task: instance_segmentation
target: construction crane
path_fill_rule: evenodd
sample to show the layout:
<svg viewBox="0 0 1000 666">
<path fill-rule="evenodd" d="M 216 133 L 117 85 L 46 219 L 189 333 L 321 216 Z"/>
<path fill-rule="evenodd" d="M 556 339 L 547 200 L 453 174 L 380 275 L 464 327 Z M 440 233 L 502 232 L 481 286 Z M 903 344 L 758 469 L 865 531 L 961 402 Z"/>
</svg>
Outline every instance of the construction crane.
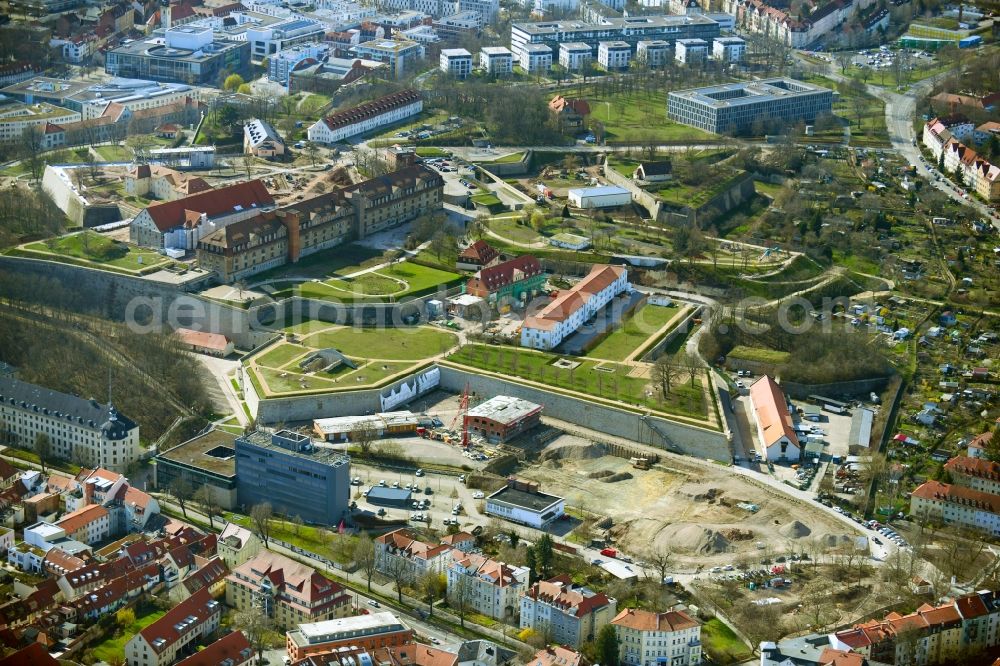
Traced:
<svg viewBox="0 0 1000 666">
<path fill-rule="evenodd" d="M 461 396 L 458 411 L 450 426 L 451 430 L 455 430 L 461 418 L 462 437 L 461 442 L 463 448 L 469 447 L 469 435 L 465 417 L 468 411 L 470 402 L 469 387 L 468 382 L 464 388 L 463 392 Z"/>
</svg>

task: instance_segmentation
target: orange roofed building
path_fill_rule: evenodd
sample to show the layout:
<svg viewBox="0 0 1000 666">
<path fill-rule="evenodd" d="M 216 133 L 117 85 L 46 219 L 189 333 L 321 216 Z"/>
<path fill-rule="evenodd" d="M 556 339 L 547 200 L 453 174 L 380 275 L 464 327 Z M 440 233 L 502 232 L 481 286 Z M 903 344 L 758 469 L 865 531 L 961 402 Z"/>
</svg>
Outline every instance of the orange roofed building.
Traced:
<svg viewBox="0 0 1000 666">
<path fill-rule="evenodd" d="M 753 383 L 749 391 L 750 402 L 757 429 L 758 440 L 764 451 L 763 456 L 769 461 L 798 461 L 801 456 L 801 448 L 794 429 L 786 398 L 777 383 L 770 377 L 765 375 Z"/>
<path fill-rule="evenodd" d="M 534 314 L 526 317 L 522 326 L 521 343 L 523 347 L 546 350 L 553 349 L 576 331 L 615 297 L 631 290 L 627 276 L 627 271 L 623 266 L 594 265 L 589 274 L 568 290 L 563 291 Z"/>
<path fill-rule="evenodd" d="M 702 660 L 699 623 L 684 611 L 672 611 L 658 613 L 637 609 L 624 609 L 611 622 L 615 628 L 618 638 L 621 663 L 625 666 L 656 666 L 661 663 L 673 666 L 697 666 Z"/>
<path fill-rule="evenodd" d="M 552 642 L 578 649 L 585 643 L 594 640 L 602 628 L 613 620 L 617 611 L 617 602 L 603 593 L 595 592 L 586 587 L 575 585 L 567 574 L 544 581 L 539 581 L 530 587 L 521 598 L 520 613 L 520 628 L 533 628 L 536 633 L 551 636 Z"/>
</svg>

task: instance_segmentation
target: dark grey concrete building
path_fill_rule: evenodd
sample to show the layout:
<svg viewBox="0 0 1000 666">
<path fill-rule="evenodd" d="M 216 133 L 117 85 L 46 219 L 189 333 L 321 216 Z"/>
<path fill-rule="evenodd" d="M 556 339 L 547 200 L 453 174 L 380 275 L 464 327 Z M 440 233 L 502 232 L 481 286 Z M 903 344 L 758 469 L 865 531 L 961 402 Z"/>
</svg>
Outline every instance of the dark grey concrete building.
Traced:
<svg viewBox="0 0 1000 666">
<path fill-rule="evenodd" d="M 768 130 L 775 125 L 789 125 L 801 121 L 814 122 L 819 115 L 832 112 L 833 90 L 789 78 L 775 78 L 763 80 L 713 86 L 669 92 L 667 103 L 667 115 L 669 119 L 715 133 L 744 134 L 751 130 L 756 123 Z"/>
<path fill-rule="evenodd" d="M 236 454 L 237 501 L 246 511 L 253 505 L 269 502 L 276 513 L 301 517 L 305 522 L 321 524 L 336 524 L 347 518 L 350 500 L 350 459 L 338 451 L 313 443 L 309 437 L 295 432 L 284 430 L 272 434 L 265 431 L 256 431 L 235 439 Z"/>
</svg>

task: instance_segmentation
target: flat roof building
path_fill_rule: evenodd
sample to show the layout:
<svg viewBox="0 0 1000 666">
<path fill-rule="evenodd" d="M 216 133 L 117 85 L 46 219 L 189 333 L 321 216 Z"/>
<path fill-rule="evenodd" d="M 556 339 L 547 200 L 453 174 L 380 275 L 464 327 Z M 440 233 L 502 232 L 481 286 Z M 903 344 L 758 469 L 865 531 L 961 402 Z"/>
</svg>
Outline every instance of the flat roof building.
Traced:
<svg viewBox="0 0 1000 666">
<path fill-rule="evenodd" d="M 412 495 L 411 491 L 404 488 L 393 488 L 378 486 L 373 486 L 367 492 L 366 499 L 368 503 L 378 506 L 405 509 L 409 507 L 412 500 Z"/>
<path fill-rule="evenodd" d="M 631 58 L 632 48 L 627 42 L 621 41 L 603 41 L 599 43 L 598 52 L 598 61 L 606 70 L 620 70 L 628 68 Z"/>
<path fill-rule="evenodd" d="M 42 76 L 37 76 L 28 80 L 3 88 L 0 93 L 29 104 L 45 102 L 80 112 L 83 120 L 100 117 L 110 103 L 115 102 L 133 111 L 162 106 L 179 101 L 192 94 L 192 88 L 184 83 L 160 82 L 137 79 L 115 78 L 97 84 L 86 81 L 72 81 Z"/>
<path fill-rule="evenodd" d="M 577 71 L 582 69 L 594 60 L 594 55 L 593 50 L 590 45 L 582 42 L 568 42 L 559 44 L 559 64 L 563 67 L 570 71 Z"/>
<path fill-rule="evenodd" d="M 706 40 L 698 38 L 692 38 L 690 39 L 682 39 L 676 40 L 674 48 L 675 60 L 682 63 L 689 64 L 702 62 L 707 59 L 709 47 L 709 43 Z"/>
<path fill-rule="evenodd" d="M 513 61 L 513 56 L 510 50 L 506 47 L 495 46 L 491 47 L 484 47 L 480 50 L 479 57 L 479 65 L 488 75 L 508 75 L 512 73 Z"/>
<path fill-rule="evenodd" d="M 322 524 L 337 524 L 347 517 L 350 498 L 350 460 L 347 456 L 324 445 L 317 446 L 306 436 L 287 430 L 271 433 L 259 430 L 236 438 L 237 501 L 246 508 L 268 501 L 275 510 L 289 516 L 297 515 L 304 520 Z"/>
<path fill-rule="evenodd" d="M 389 611 L 334 619 L 321 622 L 300 624 L 297 630 L 288 631 L 286 635 L 286 651 L 293 662 L 312 655 L 333 652 L 342 647 L 363 647 L 371 650 L 407 644 L 413 639 L 413 631 L 394 614 Z"/>
<path fill-rule="evenodd" d="M 833 91 L 824 87 L 788 78 L 775 78 L 756 81 L 727 84 L 669 92 L 667 104 L 667 114 L 669 119 L 716 133 L 743 134 L 758 128 L 765 130 L 774 125 L 787 126 L 799 121 L 814 122 L 819 115 L 832 112 Z"/>
<path fill-rule="evenodd" d="M 177 478 L 186 478 L 193 488 L 207 487 L 211 490 L 215 499 L 222 508 L 229 510 L 236 509 L 237 502 L 235 435 L 219 429 L 214 429 L 157 454 L 154 469 L 156 487 L 162 489 L 168 488 Z"/>
<path fill-rule="evenodd" d="M 642 64 L 650 68 L 658 68 L 664 66 L 670 61 L 673 50 L 671 43 L 665 40 L 657 39 L 655 40 L 643 40 L 638 42 L 636 48 L 636 59 Z"/>
<path fill-rule="evenodd" d="M 248 74 L 250 63 L 250 43 L 246 41 L 233 41 L 215 40 L 212 29 L 207 27 L 188 25 L 167 29 L 165 34 L 126 42 L 106 53 L 105 71 L 109 74 L 122 77 L 194 84 L 221 85 L 223 74 Z"/>
<path fill-rule="evenodd" d="M 503 442 L 515 437 L 539 424 L 542 406 L 519 398 L 508 396 L 496 396 L 468 410 L 464 418 L 464 426 L 471 432 L 480 434 L 490 440 Z"/>
<path fill-rule="evenodd" d="M 465 79 L 471 74 L 472 68 L 472 55 L 468 50 L 461 48 L 454 48 L 452 49 L 442 49 L 439 56 L 439 67 L 441 71 L 450 76 L 459 79 Z"/>
<path fill-rule="evenodd" d="M 540 492 L 537 483 L 520 481 L 512 477 L 507 480 L 507 485 L 486 497 L 486 513 L 517 523 L 540 529 L 558 519 L 564 514 L 565 504 L 564 498 Z"/>
</svg>

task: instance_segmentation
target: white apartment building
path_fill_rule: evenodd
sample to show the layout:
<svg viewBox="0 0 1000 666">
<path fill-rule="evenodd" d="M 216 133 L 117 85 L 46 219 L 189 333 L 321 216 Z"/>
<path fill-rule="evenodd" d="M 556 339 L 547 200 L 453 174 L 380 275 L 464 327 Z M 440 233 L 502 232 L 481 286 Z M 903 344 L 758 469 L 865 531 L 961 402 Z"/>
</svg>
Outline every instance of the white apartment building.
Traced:
<svg viewBox="0 0 1000 666">
<path fill-rule="evenodd" d="M 422 111 L 423 103 L 420 93 L 413 90 L 406 90 L 380 98 L 345 111 L 338 112 L 318 121 L 308 129 L 308 137 L 310 141 L 325 144 L 330 144 L 394 123 L 413 117 Z"/>
<path fill-rule="evenodd" d="M 395 573 L 402 567 L 402 579 L 413 582 L 428 572 L 444 573 L 450 559 L 451 546 L 443 544 L 430 544 L 419 540 L 406 529 L 399 529 L 381 536 L 375 540 L 376 552 L 376 569 L 381 573 L 395 577 Z"/>
<path fill-rule="evenodd" d="M 111 520 L 110 513 L 103 506 L 91 504 L 63 516 L 55 525 L 63 530 L 68 537 L 89 545 L 93 545 L 109 537 L 111 530 Z"/>
<path fill-rule="evenodd" d="M 87 400 L 11 378 L 0 378 L 0 427 L 19 446 L 32 448 L 38 433 L 49 436 L 51 456 L 69 460 L 80 460 L 89 465 L 115 470 L 123 470 L 139 457 L 139 425 L 117 411 L 113 404 L 102 404 L 94 400 Z"/>
<path fill-rule="evenodd" d="M 77 112 L 45 103 L 26 104 L 22 103 L 15 103 L 0 107 L 0 143 L 13 141 L 21 137 L 25 130 L 32 127 L 37 128 L 39 134 L 44 130 L 47 123 L 58 125 L 62 123 L 71 123 L 81 120 L 81 115 Z"/>
<path fill-rule="evenodd" d="M 642 40 L 637 43 L 636 56 L 637 60 L 649 68 L 657 68 L 662 67 L 669 63 L 672 58 L 673 50 L 670 43 L 665 40 Z"/>
<path fill-rule="evenodd" d="M 471 74 L 472 68 L 472 54 L 465 49 L 459 48 L 453 49 L 442 49 L 439 58 L 439 69 L 451 77 L 458 79 L 465 79 Z"/>
<path fill-rule="evenodd" d="M 136 634 L 126 643 L 125 650 L 126 662 L 129 666 L 168 666 L 176 662 L 181 651 L 185 647 L 208 636 L 218 628 L 223 608 L 221 604 L 213 598 L 207 588 L 203 588 L 184 601 L 171 609 L 159 619 Z"/>
<path fill-rule="evenodd" d="M 1000 463 L 994 462 L 985 458 L 959 456 L 950 459 L 944 466 L 953 483 L 986 493 L 1000 496 Z"/>
<path fill-rule="evenodd" d="M 255 12 L 232 12 L 228 17 L 236 20 L 238 25 L 248 24 L 245 31 L 245 40 L 250 43 L 252 60 L 259 60 L 273 55 L 298 44 L 321 41 L 326 31 L 326 27 L 323 23 L 301 15 L 290 13 L 277 21 L 263 19 Z"/>
<path fill-rule="evenodd" d="M 489 75 L 498 76 L 506 76 L 512 74 L 513 62 L 513 56 L 511 51 L 505 47 L 483 47 L 479 54 L 479 67 Z"/>
<path fill-rule="evenodd" d="M 416 67 L 418 62 L 425 58 L 425 48 L 420 44 L 410 40 L 388 39 L 377 39 L 355 45 L 350 48 L 350 52 L 353 56 L 386 64 L 393 78 L 399 79 Z"/>
<path fill-rule="evenodd" d="M 709 45 L 705 40 L 698 38 L 680 39 L 675 41 L 675 60 L 681 63 L 688 64 L 693 64 L 702 62 L 707 59 Z"/>
<path fill-rule="evenodd" d="M 288 82 L 289 74 L 301 61 L 309 59 L 319 60 L 326 56 L 331 47 L 327 43 L 303 43 L 283 50 L 268 58 L 268 79 L 283 84 Z"/>
<path fill-rule="evenodd" d="M 610 71 L 628 69 L 631 58 L 631 47 L 627 42 L 621 41 L 601 41 L 598 47 L 598 62 L 606 69 Z"/>
<path fill-rule="evenodd" d="M 619 659 L 622 666 L 696 666 L 702 663 L 702 654 L 700 638 L 700 624 L 683 611 L 671 611 L 663 613 L 656 613 L 639 609 L 624 609 L 610 622 L 614 626 L 618 637 L 620 654 Z"/>
<path fill-rule="evenodd" d="M 217 540 L 217 553 L 231 570 L 245 563 L 259 554 L 261 547 L 261 540 L 250 530 L 234 523 L 227 523 Z"/>
<path fill-rule="evenodd" d="M 953 484 L 948 484 L 931 480 L 922 484 L 911 493 L 910 515 L 949 525 L 954 525 L 982 531 L 993 536 L 1000 536 L 1000 496 Z"/>
<path fill-rule="evenodd" d="M 526 317 L 522 326 L 521 343 L 523 347 L 546 350 L 554 348 L 575 331 L 615 297 L 630 290 L 626 268 L 619 266 L 595 265 L 589 274 L 570 289 L 561 291 L 557 297 L 535 314 Z"/>
<path fill-rule="evenodd" d="M 602 628 L 614 618 L 617 612 L 617 601 L 603 594 L 573 583 L 569 575 L 561 575 L 546 581 L 538 581 L 525 591 L 520 601 L 520 628 L 532 628 L 537 634 L 551 636 L 550 642 L 578 649 L 585 643 L 594 640 Z"/>
<path fill-rule="evenodd" d="M 712 45 L 712 57 L 716 60 L 728 63 L 737 63 L 742 61 L 744 57 L 746 49 L 746 42 L 742 38 L 736 37 L 718 37 L 713 40 Z"/>
<path fill-rule="evenodd" d="M 543 72 L 548 72 L 551 68 L 553 60 L 553 53 L 551 47 L 543 44 L 526 44 L 522 48 L 519 64 L 524 71 L 528 73 Z"/>
<path fill-rule="evenodd" d="M 459 550 L 451 551 L 452 560 L 448 566 L 447 575 L 448 596 L 452 598 L 463 594 L 474 611 L 500 621 L 510 620 L 517 614 L 519 607 L 519 598 L 528 582 L 529 569 L 525 567 L 513 567 L 475 553 L 466 553 Z"/>
<path fill-rule="evenodd" d="M 585 68 L 593 59 L 593 54 L 592 49 L 588 44 L 580 42 L 568 42 L 559 44 L 559 64 L 569 71 L 579 71 Z"/>
</svg>

